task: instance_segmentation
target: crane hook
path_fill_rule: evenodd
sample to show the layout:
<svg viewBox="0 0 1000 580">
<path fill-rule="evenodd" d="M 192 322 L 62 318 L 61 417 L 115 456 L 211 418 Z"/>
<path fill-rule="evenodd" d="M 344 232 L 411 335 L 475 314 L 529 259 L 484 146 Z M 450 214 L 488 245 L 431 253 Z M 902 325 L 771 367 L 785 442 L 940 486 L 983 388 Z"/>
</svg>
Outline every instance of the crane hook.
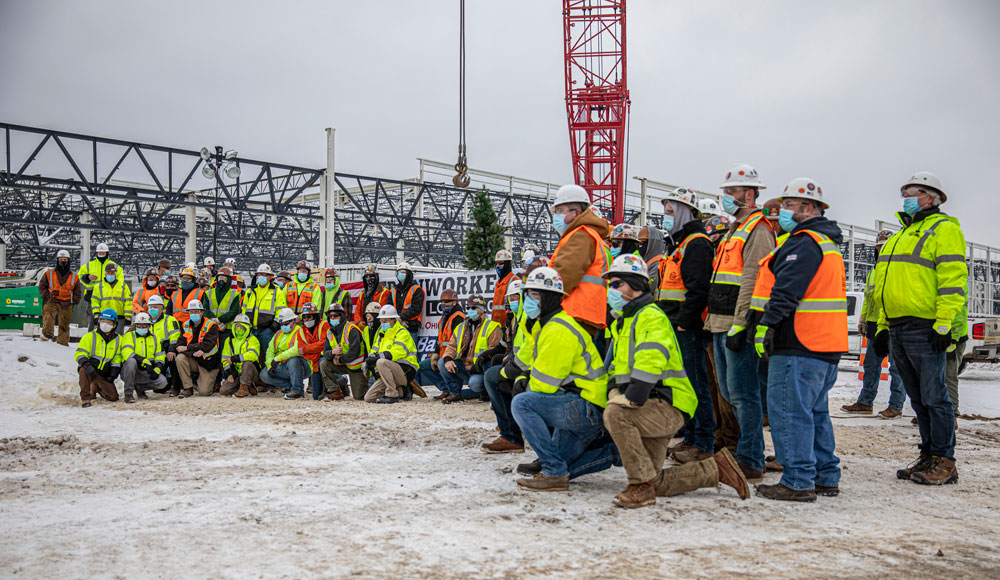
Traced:
<svg viewBox="0 0 1000 580">
<path fill-rule="evenodd" d="M 454 166 L 454 168 L 457 173 L 452 179 L 454 186 L 462 188 L 467 188 L 471 182 L 471 179 L 468 175 L 467 157 L 466 157 L 464 145 L 459 145 L 459 152 L 458 161 Z"/>
</svg>

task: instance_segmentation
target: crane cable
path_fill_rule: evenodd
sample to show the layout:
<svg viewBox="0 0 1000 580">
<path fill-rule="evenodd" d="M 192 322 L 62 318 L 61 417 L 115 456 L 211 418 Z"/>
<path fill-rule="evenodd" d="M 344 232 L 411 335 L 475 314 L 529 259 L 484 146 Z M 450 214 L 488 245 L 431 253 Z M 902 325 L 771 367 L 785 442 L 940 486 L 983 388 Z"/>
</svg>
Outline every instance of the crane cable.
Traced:
<svg viewBox="0 0 1000 580">
<path fill-rule="evenodd" d="M 457 173 L 452 180 L 456 187 L 467 188 L 471 181 L 468 172 L 466 149 L 465 110 L 465 30 L 464 26 L 465 18 L 465 0 L 460 0 L 460 39 L 459 62 L 459 130 L 458 162 L 453 166 Z"/>
</svg>

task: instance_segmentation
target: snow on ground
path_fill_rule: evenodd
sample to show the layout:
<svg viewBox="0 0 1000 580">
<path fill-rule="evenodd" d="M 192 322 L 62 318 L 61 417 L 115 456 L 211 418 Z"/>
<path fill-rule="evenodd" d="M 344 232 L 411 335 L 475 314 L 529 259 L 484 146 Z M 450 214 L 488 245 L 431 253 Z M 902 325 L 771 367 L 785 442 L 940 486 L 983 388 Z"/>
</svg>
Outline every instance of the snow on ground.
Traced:
<svg viewBox="0 0 1000 580">
<path fill-rule="evenodd" d="M 489 405 L 471 402 L 446 406 L 426 399 L 387 407 L 354 402 L 285 402 L 276 397 L 170 399 L 158 397 L 131 405 L 101 402 L 80 410 L 70 349 L 0 333 L 0 526 L 13 541 L 0 544 L 0 576 L 37 578 L 239 578 L 412 577 L 435 578 L 703 578 L 1000 577 L 996 507 L 1000 498 L 1000 421 L 963 421 L 957 436 L 961 483 L 934 489 L 894 479 L 894 471 L 915 457 L 917 434 L 908 419 L 891 421 L 868 418 L 834 419 L 843 471 L 842 495 L 802 506 L 755 498 L 741 502 L 732 490 L 702 490 L 635 511 L 613 508 L 610 498 L 625 486 L 620 467 L 574 481 L 568 494 L 537 494 L 516 489 L 512 468 L 533 454 L 486 456 L 476 448 L 496 436 Z M 971 367 L 962 386 L 963 412 L 1000 417 L 1000 369 Z M 831 410 L 854 400 L 860 385 L 855 372 L 843 371 L 832 396 Z"/>
</svg>

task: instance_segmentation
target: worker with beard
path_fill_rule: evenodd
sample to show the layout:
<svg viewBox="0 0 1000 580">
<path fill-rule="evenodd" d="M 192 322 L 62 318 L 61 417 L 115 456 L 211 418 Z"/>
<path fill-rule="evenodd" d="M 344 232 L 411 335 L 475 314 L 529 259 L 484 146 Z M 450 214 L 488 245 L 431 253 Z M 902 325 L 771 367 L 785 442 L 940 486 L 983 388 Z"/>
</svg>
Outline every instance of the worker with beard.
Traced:
<svg viewBox="0 0 1000 580">
<path fill-rule="evenodd" d="M 499 250 L 495 256 L 495 269 L 497 276 L 497 281 L 495 285 L 491 313 L 491 319 L 505 326 L 507 319 L 507 309 L 505 305 L 505 298 L 507 294 L 507 287 L 511 280 L 515 277 L 512 271 L 512 255 L 510 251 L 506 250 Z"/>
<path fill-rule="evenodd" d="M 391 297 L 391 302 L 398 313 L 400 322 L 407 330 L 415 342 L 420 326 L 425 294 L 423 289 L 415 282 L 411 266 L 406 262 L 401 262 L 396 269 L 397 285 Z"/>
<path fill-rule="evenodd" d="M 353 319 L 355 323 L 361 324 L 366 321 L 367 306 L 373 303 L 383 306 L 391 301 L 391 292 L 381 283 L 377 265 L 373 264 L 366 267 L 362 278 L 363 284 L 363 288 L 357 302 L 359 308 L 354 309 L 354 314 Z M 364 309 L 360 307 L 364 305 Z"/>
<path fill-rule="evenodd" d="M 449 394 L 439 366 L 439 359 L 444 356 L 455 330 L 461 322 L 465 320 L 466 316 L 458 301 L 458 296 L 456 290 L 448 288 L 442 291 L 439 302 L 441 314 L 438 325 L 437 350 L 429 356 L 420 361 L 417 377 L 417 382 L 422 386 L 432 385 L 439 390 L 440 394 L 434 397 L 435 401 L 447 398 Z"/>
<path fill-rule="evenodd" d="M 69 336 L 69 327 L 74 305 L 82 301 L 83 287 L 78 276 L 70 268 L 70 253 L 66 250 L 59 250 L 57 255 L 56 267 L 48 269 L 38 282 L 38 287 L 43 303 L 43 324 L 41 337 L 43 341 L 54 340 L 60 345 L 68 346 Z M 53 338 L 53 330 L 58 318 L 59 331 L 58 338 Z"/>
</svg>

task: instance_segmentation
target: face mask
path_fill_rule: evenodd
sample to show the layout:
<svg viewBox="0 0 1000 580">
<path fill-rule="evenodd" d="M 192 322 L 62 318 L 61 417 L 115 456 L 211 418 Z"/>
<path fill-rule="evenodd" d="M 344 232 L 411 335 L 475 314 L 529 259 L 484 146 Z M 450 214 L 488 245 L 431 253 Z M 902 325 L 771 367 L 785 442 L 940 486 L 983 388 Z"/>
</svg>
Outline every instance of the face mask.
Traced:
<svg viewBox="0 0 1000 580">
<path fill-rule="evenodd" d="M 675 217 L 671 215 L 672 216 L 664 216 L 662 225 L 663 229 L 669 232 L 673 230 L 675 223 Z"/>
<path fill-rule="evenodd" d="M 261 287 L 266 286 L 268 282 L 268 278 L 265 276 L 258 276 L 256 280 L 258 286 Z"/>
<path fill-rule="evenodd" d="M 114 283 L 116 278 L 112 275 L 113 276 L 105 276 L 105 280 L 109 283 L 113 284 Z"/>
<path fill-rule="evenodd" d="M 509 304 L 509 306 L 512 312 L 518 312 L 520 304 L 519 300 L 511 300 Z"/>
<path fill-rule="evenodd" d="M 102 263 L 107 259 L 107 255 L 101 255 L 99 254 L 97 259 Z"/>
<path fill-rule="evenodd" d="M 160 314 L 160 310 L 156 308 L 148 308 L 148 313 L 152 319 L 157 319 Z"/>
<path fill-rule="evenodd" d="M 471 309 L 467 312 L 467 316 L 469 319 L 474 321 L 479 319 L 480 315 L 480 313 L 478 309 L 474 308 L 472 309 Z"/>
<path fill-rule="evenodd" d="M 229 287 L 230 285 L 230 281 L 228 278 L 224 277 L 218 277 L 217 280 L 217 286 L 224 288 Z"/>
<path fill-rule="evenodd" d="M 380 327 L 382 331 L 387 331 L 391 328 L 392 324 L 390 323 L 381 323 Z"/>
<path fill-rule="evenodd" d="M 620 312 L 627 303 L 627 301 L 619 290 L 610 287 L 607 292 L 607 300 L 610 307 L 614 310 Z"/>
<path fill-rule="evenodd" d="M 727 213 L 732 214 L 736 214 L 739 209 L 740 209 L 736 202 L 734 196 L 727 194 L 723 194 L 722 200 L 723 210 Z"/>
<path fill-rule="evenodd" d="M 286 284 L 286 282 L 282 280 L 280 280 L 276 282 L 277 287 L 283 289 L 285 288 Z"/>
<path fill-rule="evenodd" d="M 248 330 L 241 324 L 234 327 L 234 336 L 239 339 L 244 339 L 248 333 Z"/>
<path fill-rule="evenodd" d="M 783 231 L 788 232 L 792 232 L 797 225 L 797 223 L 794 218 L 794 212 L 786 209 L 780 209 L 778 222 Z"/>
<path fill-rule="evenodd" d="M 280 328 L 281 332 L 286 333 L 290 333 L 293 327 L 289 324 L 282 324 Z"/>
<path fill-rule="evenodd" d="M 69 268 L 69 263 L 70 262 L 61 260 L 57 262 L 57 267 L 64 270 Z"/>
<path fill-rule="evenodd" d="M 500 278 L 502 277 L 502 273 L 504 269 L 504 267 L 500 266 L 502 267 L 496 267 L 495 270 L 497 274 L 497 277 Z"/>
<path fill-rule="evenodd" d="M 304 320 L 304 323 L 307 328 L 311 328 L 315 326 L 316 322 L 314 319 L 308 319 Z"/>
<path fill-rule="evenodd" d="M 189 290 L 195 287 L 195 282 L 191 281 L 182 281 L 180 284 L 180 288 L 183 290 Z"/>
<path fill-rule="evenodd" d="M 921 210 L 918 198 L 914 197 L 908 197 L 903 199 L 903 211 L 909 215 L 913 216 Z"/>
<path fill-rule="evenodd" d="M 159 286 L 158 281 L 154 280 L 148 280 L 146 283 L 147 288 L 151 289 L 156 288 Z"/>
<path fill-rule="evenodd" d="M 610 249 L 610 254 L 612 258 L 616 258 L 617 257 L 621 254 L 622 248 L 620 247 L 613 247 L 611 248 Z"/>
<path fill-rule="evenodd" d="M 136 329 L 137 336 L 146 336 L 148 333 L 148 329 L 142 328 Z"/>
<path fill-rule="evenodd" d="M 104 333 L 110 333 L 115 327 L 115 323 L 108 321 L 101 321 L 100 324 L 100 330 Z"/>
<path fill-rule="evenodd" d="M 406 274 L 404 273 L 397 273 L 396 278 L 400 284 L 404 282 L 406 278 Z"/>
<path fill-rule="evenodd" d="M 195 324 L 198 324 L 202 319 L 202 315 L 193 313 L 191 314 L 190 315 L 190 321 Z"/>
<path fill-rule="evenodd" d="M 338 317 L 333 317 L 329 319 L 329 322 L 330 326 L 335 328 L 341 324 L 341 319 Z"/>
<path fill-rule="evenodd" d="M 308 274 L 301 273 L 297 273 L 297 278 L 299 282 L 305 282 L 309 278 Z"/>
<path fill-rule="evenodd" d="M 336 282 L 328 282 L 324 285 L 327 290 L 331 290 L 335 289 L 336 285 Z"/>
<path fill-rule="evenodd" d="M 553 220 L 552 225 L 554 230 L 561 236 L 567 227 L 568 224 L 566 224 L 564 215 L 557 214 L 553 214 Z"/>
<path fill-rule="evenodd" d="M 524 311 L 527 316 L 532 319 L 536 319 L 541 313 L 541 307 L 539 301 L 531 297 L 525 297 L 524 302 Z"/>
</svg>

